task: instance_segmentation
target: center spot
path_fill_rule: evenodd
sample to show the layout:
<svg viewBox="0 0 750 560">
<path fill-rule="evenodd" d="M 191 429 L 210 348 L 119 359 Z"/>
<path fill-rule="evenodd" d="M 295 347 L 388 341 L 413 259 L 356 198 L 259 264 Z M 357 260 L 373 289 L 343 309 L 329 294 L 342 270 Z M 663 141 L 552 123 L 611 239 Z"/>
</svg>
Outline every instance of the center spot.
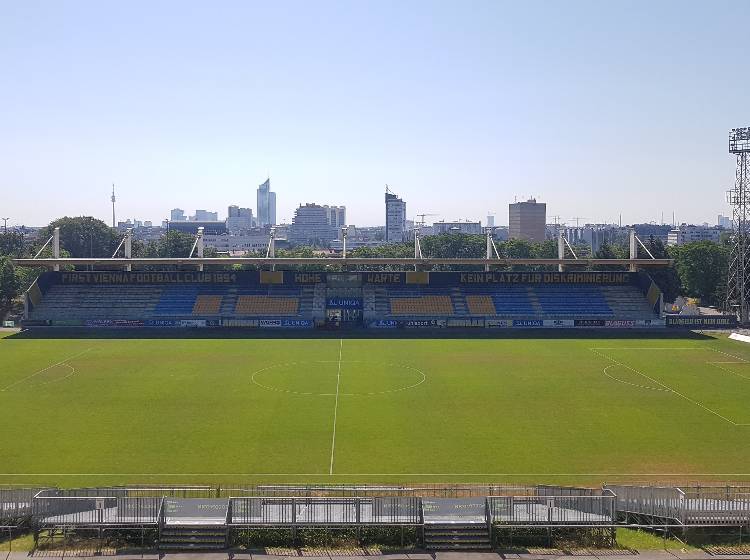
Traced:
<svg viewBox="0 0 750 560">
<path fill-rule="evenodd" d="M 254 372 L 251 377 L 252 382 L 263 389 L 297 395 L 316 396 L 335 396 L 339 365 L 338 359 L 329 361 L 305 361 L 271 365 Z M 425 374 L 419 369 L 402 364 L 372 363 L 361 361 L 345 361 L 341 361 L 339 396 L 369 396 L 399 392 L 419 386 L 426 380 Z"/>
</svg>

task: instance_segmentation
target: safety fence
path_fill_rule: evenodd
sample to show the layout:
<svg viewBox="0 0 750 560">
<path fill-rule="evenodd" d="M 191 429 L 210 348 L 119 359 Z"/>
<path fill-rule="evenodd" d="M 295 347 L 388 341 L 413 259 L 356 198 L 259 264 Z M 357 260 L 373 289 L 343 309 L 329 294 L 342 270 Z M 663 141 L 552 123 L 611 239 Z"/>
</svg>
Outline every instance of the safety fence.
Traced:
<svg viewBox="0 0 750 560">
<path fill-rule="evenodd" d="M 229 524 L 236 526 L 246 526 L 279 525 L 283 526 L 312 525 L 328 526 L 337 525 L 359 525 L 363 524 L 382 525 L 416 525 L 422 522 L 422 513 L 421 499 L 414 497 L 366 497 L 346 498 L 312 497 L 241 497 L 229 499 Z"/>
<path fill-rule="evenodd" d="M 45 526 L 134 526 L 149 525 L 158 523 L 163 498 L 153 497 L 116 497 L 103 495 L 82 497 L 70 496 L 43 496 L 37 495 L 33 500 L 33 520 L 35 524 Z"/>
<path fill-rule="evenodd" d="M 344 485 L 267 485 L 236 487 L 192 486 L 148 486 L 65 489 L 0 489 L 0 526 L 25 518 L 38 527 L 67 526 L 139 526 L 175 523 L 180 516 L 200 519 L 209 516 L 228 527 L 390 525 L 419 525 L 425 523 L 424 499 L 458 504 L 456 513 L 470 501 L 479 503 L 479 517 L 489 523 L 508 526 L 575 526 L 590 527 L 618 525 L 657 526 L 750 526 L 750 487 L 741 485 L 665 487 L 610 484 L 598 489 L 558 486 L 464 485 L 376 486 Z"/>
<path fill-rule="evenodd" d="M 707 486 L 666 487 L 644 486 L 606 485 L 605 488 L 616 494 L 616 508 L 622 521 L 627 524 L 634 523 L 652 522 L 685 526 L 735 526 L 750 525 L 750 494 L 745 486 Z"/>
<path fill-rule="evenodd" d="M 0 488 L 0 525 L 10 525 L 14 522 L 29 516 L 32 514 L 32 504 L 34 496 L 41 490 L 34 488 Z"/>
<path fill-rule="evenodd" d="M 615 523 L 615 494 L 606 492 L 601 495 L 552 495 L 548 493 L 536 496 L 492 496 L 488 498 L 488 510 L 492 523 L 510 526 L 610 526 Z"/>
</svg>

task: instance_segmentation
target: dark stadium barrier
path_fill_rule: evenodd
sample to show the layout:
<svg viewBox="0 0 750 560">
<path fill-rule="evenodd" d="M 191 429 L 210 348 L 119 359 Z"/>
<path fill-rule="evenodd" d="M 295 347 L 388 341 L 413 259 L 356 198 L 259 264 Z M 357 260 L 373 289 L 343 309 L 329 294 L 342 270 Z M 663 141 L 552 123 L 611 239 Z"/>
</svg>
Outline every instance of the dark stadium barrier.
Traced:
<svg viewBox="0 0 750 560">
<path fill-rule="evenodd" d="M 697 315 L 693 316 L 687 315 L 666 315 L 666 326 L 672 328 L 705 329 L 727 329 L 736 328 L 738 324 L 736 315 Z"/>
<path fill-rule="evenodd" d="M 426 285 L 438 287 L 471 285 L 544 284 L 638 285 L 651 279 L 645 273 L 613 272 L 455 272 L 448 271 L 434 272 L 355 272 L 349 273 L 273 271 L 154 271 L 61 271 L 57 272 L 46 272 L 39 276 L 37 284 L 42 294 L 53 284 L 120 285 L 175 284 L 230 284 L 242 286 L 265 285 L 306 285 L 326 283 L 333 287 L 359 286 L 363 284 L 390 285 Z"/>
</svg>

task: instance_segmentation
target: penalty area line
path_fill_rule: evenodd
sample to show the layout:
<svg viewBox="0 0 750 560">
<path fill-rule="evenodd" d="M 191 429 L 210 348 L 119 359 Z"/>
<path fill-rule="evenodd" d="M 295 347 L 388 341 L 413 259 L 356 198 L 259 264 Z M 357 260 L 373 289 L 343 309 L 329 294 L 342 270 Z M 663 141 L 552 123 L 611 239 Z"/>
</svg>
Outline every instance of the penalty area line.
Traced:
<svg viewBox="0 0 750 560">
<path fill-rule="evenodd" d="M 748 426 L 748 424 L 738 423 L 724 416 L 700 402 L 681 393 L 669 386 L 651 377 L 636 369 L 592 348 L 591 351 L 597 355 L 613 363 L 629 370 L 637 374 L 658 385 L 666 391 L 671 393 L 694 405 L 699 407 L 733 426 Z"/>
<path fill-rule="evenodd" d="M 29 375 L 12 383 L 5 387 L 0 390 L 0 392 L 4 392 L 49 370 L 57 366 L 63 365 L 67 365 L 70 367 L 73 367 L 66 363 L 92 350 L 92 348 L 90 347 L 66 359 L 56 363 L 52 364 Z"/>
</svg>

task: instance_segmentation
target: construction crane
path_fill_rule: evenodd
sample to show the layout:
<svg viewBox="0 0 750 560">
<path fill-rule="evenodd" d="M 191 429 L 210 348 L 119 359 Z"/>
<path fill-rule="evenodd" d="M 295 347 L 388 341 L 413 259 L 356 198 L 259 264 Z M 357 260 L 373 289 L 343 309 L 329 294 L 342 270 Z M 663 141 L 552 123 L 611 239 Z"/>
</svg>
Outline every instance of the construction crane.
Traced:
<svg viewBox="0 0 750 560">
<path fill-rule="evenodd" d="M 584 220 L 589 218 L 585 217 L 572 217 L 571 220 L 575 220 L 576 222 L 576 227 L 579 227 L 579 220 Z"/>
<path fill-rule="evenodd" d="M 414 224 L 420 227 L 424 227 L 425 225 L 425 217 L 429 217 L 437 216 L 440 214 L 432 213 L 423 213 L 415 215 L 421 219 L 417 221 Z"/>
</svg>

